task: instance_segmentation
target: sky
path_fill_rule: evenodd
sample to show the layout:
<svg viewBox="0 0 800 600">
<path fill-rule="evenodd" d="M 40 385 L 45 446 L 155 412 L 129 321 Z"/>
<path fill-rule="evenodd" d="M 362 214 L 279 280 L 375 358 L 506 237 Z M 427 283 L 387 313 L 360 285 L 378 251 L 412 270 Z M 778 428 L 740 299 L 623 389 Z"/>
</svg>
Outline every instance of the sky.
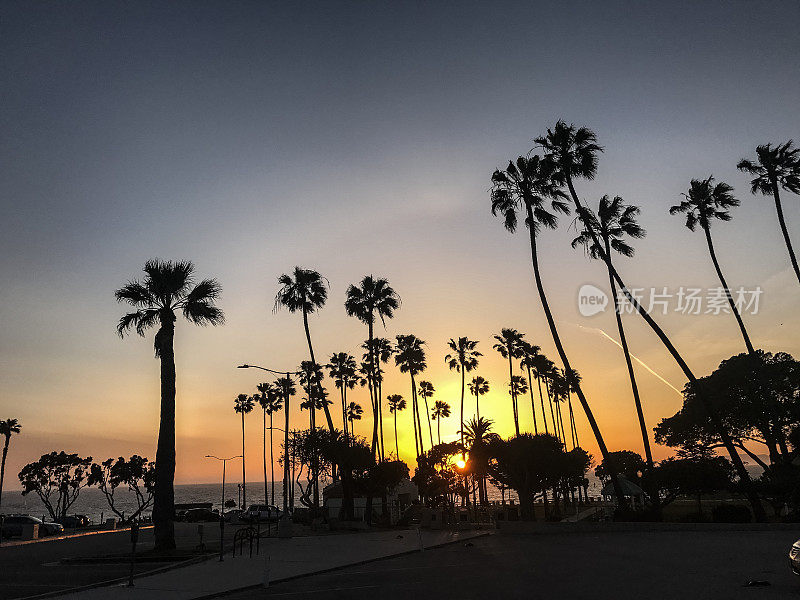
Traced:
<svg viewBox="0 0 800 600">
<path fill-rule="evenodd" d="M 525 234 L 510 235 L 489 211 L 491 171 L 533 148 L 533 139 L 561 118 L 593 129 L 604 149 L 594 181 L 577 181 L 578 194 L 592 207 L 607 193 L 641 206 L 641 224 L 648 230 L 633 259 L 620 259 L 618 269 L 633 288 L 710 288 L 718 284 L 703 238 L 667 212 L 694 178 L 713 176 L 732 185 L 742 202 L 730 221 L 712 227 L 718 256 L 732 288 L 762 289 L 758 313 L 743 316 L 756 347 L 800 355 L 800 290 L 791 271 L 771 199 L 750 195 L 747 176 L 734 167 L 759 144 L 800 138 L 799 4 L 793 2 L 609 3 L 357 2 L 108 2 L 50 3 L 6 2 L 0 8 L 0 277 L 0 418 L 18 418 L 24 427 L 9 451 L 6 483 L 13 488 L 20 467 L 54 449 L 102 459 L 136 453 L 154 458 L 159 406 L 159 365 L 152 352 L 153 335 L 120 339 L 114 328 L 125 307 L 114 302 L 113 291 L 140 273 L 148 258 L 193 260 L 199 277 L 216 277 L 222 285 L 226 325 L 201 329 L 183 321 L 176 326 L 178 483 L 217 481 L 219 467 L 203 456 L 239 454 L 242 430 L 232 402 L 238 393 L 253 393 L 263 374 L 234 368 L 243 362 L 293 370 L 308 353 L 299 315 L 272 311 L 278 276 L 298 265 L 320 271 L 330 282 L 329 303 L 309 321 L 316 354 L 357 353 L 367 328 L 344 313 L 345 289 L 368 273 L 388 278 L 403 304 L 381 335 L 412 333 L 427 341 L 428 378 L 457 415 L 461 378 L 443 363 L 449 337 L 469 336 L 484 354 L 477 372 L 491 382 L 480 408 L 501 435 L 513 433 L 506 363 L 491 347 L 501 327 L 516 327 L 555 361 L 557 357 L 536 295 Z M 542 275 L 571 363 L 583 376 L 583 386 L 610 449 L 642 450 L 630 388 L 612 313 L 581 316 L 576 296 L 584 283 L 607 289 L 603 266 L 571 248 L 572 216 L 540 237 Z M 657 340 L 635 314 L 623 318 L 636 367 L 648 428 L 680 409 L 684 378 Z M 745 350 L 732 315 L 680 314 L 673 305 L 658 319 L 697 375 L 709 373 L 723 359 Z M 257 480 L 261 462 L 260 414 L 247 418 L 247 468 Z M 410 410 L 398 417 L 400 457 L 414 464 Z M 787 192 L 783 208 L 796 246 L 800 246 L 800 202 Z M 390 367 L 383 392 L 411 396 L 407 377 Z M 579 442 L 598 458 L 586 418 L 575 406 Z M 456 439 L 456 416 L 442 422 L 442 438 Z M 532 429 L 530 406 L 521 402 L 521 427 Z M 392 420 L 385 420 L 387 449 L 393 448 Z M 365 389 L 351 394 L 369 412 Z M 290 417 L 299 427 L 307 419 L 294 409 Z M 656 459 L 670 455 L 671 449 L 655 446 Z M 368 417 L 355 428 L 368 433 Z"/>
</svg>

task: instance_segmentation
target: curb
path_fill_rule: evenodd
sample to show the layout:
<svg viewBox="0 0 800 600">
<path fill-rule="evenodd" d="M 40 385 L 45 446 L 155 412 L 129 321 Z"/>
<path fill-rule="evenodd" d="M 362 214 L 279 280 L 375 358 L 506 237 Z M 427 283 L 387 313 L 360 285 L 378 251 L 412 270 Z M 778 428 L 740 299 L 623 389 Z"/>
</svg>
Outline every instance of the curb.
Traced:
<svg viewBox="0 0 800 600">
<path fill-rule="evenodd" d="M 5 541 L 0 544 L 0 548 L 9 548 L 41 543 L 53 542 L 63 540 L 67 540 L 97 535 L 118 533 L 123 532 L 130 531 L 130 527 L 114 529 L 89 531 L 59 536 L 50 536 L 39 538 L 33 540 Z M 153 529 L 153 525 L 139 527 L 140 531 L 147 529 Z"/>
<path fill-rule="evenodd" d="M 378 557 L 357 561 L 343 565 L 336 566 L 281 578 L 270 580 L 269 584 L 277 584 L 289 581 L 336 571 L 351 567 L 418 553 L 422 551 L 418 549 L 413 549 Z M 241 587 L 205 595 L 193 597 L 191 600 L 209 600 L 223 597 L 237 593 L 264 588 L 263 584 L 253 584 Z M 424 547 L 423 550 L 434 549 L 464 541 L 463 539 L 455 539 Z M 469 540 L 492 535 L 492 532 L 486 531 L 477 534 L 468 538 Z"/>
</svg>

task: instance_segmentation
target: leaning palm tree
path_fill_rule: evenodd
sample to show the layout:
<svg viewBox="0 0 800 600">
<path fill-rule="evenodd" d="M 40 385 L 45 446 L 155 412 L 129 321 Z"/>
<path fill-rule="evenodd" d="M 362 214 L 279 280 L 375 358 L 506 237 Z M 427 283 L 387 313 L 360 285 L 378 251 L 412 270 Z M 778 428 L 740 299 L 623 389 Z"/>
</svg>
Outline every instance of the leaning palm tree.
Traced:
<svg viewBox="0 0 800 600">
<path fill-rule="evenodd" d="M 347 408 L 347 420 L 350 424 L 350 433 L 351 437 L 354 437 L 354 421 L 360 420 L 362 419 L 363 409 L 360 405 L 355 402 L 351 401 Z"/>
<path fill-rule="evenodd" d="M 241 509 L 246 511 L 246 480 L 245 457 L 245 414 L 249 414 L 254 408 L 257 397 L 251 397 L 246 394 L 239 394 L 234 400 L 234 412 L 241 415 L 242 437 L 242 504 Z"/>
<path fill-rule="evenodd" d="M 266 416 L 269 415 L 270 421 L 269 426 L 270 438 L 271 499 L 267 503 L 273 506 L 275 505 L 275 491 L 273 443 L 274 419 L 274 414 L 282 409 L 283 402 L 281 391 L 276 384 L 262 383 L 257 385 L 258 394 L 258 403 L 262 407 L 263 415 L 263 440 L 264 456 L 263 460 L 264 468 L 265 490 L 265 501 L 270 497 L 267 493 L 266 462 Z"/>
<path fill-rule="evenodd" d="M 530 396 L 534 429 L 534 434 L 538 436 L 538 427 L 535 406 L 535 401 L 532 382 L 533 377 L 532 373 L 535 369 L 537 362 L 537 358 L 540 354 L 541 347 L 523 340 L 521 347 L 521 355 L 520 368 L 527 370 L 528 382 L 528 387 Z M 541 396 L 541 386 L 539 389 Z"/>
<path fill-rule="evenodd" d="M 353 316 L 368 326 L 367 351 L 373 353 L 374 325 L 376 319 L 380 319 L 385 328 L 386 318 L 392 318 L 400 303 L 400 298 L 385 278 L 376 278 L 372 275 L 364 276 L 358 286 L 350 284 L 346 292 L 345 308 L 348 316 Z M 370 356 L 365 362 L 370 370 L 366 378 L 374 417 L 373 423 L 372 450 L 374 457 L 378 452 L 378 436 L 379 414 L 380 407 L 377 402 L 377 372 L 380 362 L 376 356 Z"/>
<path fill-rule="evenodd" d="M 579 446 L 579 441 L 578 436 L 571 399 L 571 392 L 574 392 L 580 385 L 582 378 L 580 374 L 574 370 L 570 370 L 565 372 L 564 371 L 565 388 L 568 406 L 571 429 L 571 435 L 574 449 Z"/>
<path fill-rule="evenodd" d="M 543 392 L 542 391 L 542 379 L 546 378 L 551 362 L 544 354 L 535 354 L 530 358 L 532 373 L 536 379 L 539 393 L 542 412 L 542 419 L 546 434 L 549 433 L 547 423 Z"/>
<path fill-rule="evenodd" d="M 462 459 L 464 456 L 464 441 L 463 437 L 464 417 L 465 374 L 477 368 L 478 362 L 478 358 L 483 355 L 475 349 L 478 342 L 462 336 L 456 340 L 452 338 L 449 340 L 448 345 L 453 354 L 447 354 L 444 359 L 450 369 L 461 373 L 461 392 L 460 423 L 462 452 Z"/>
<path fill-rule="evenodd" d="M 511 378 L 509 385 L 509 393 L 512 398 L 517 398 L 520 396 L 524 396 L 528 391 L 528 385 L 526 380 L 524 376 L 514 375 Z"/>
<path fill-rule="evenodd" d="M 509 361 L 509 382 L 514 377 L 513 372 L 513 360 L 521 357 L 522 345 L 524 342 L 524 334 L 519 332 L 515 329 L 509 328 L 502 328 L 500 334 L 493 337 L 497 342 L 492 346 L 501 356 Z M 518 409 L 516 396 L 512 395 L 512 406 L 516 435 L 520 434 Z M 496 210 L 502 210 L 496 207 L 493 198 L 492 212 L 496 215 Z M 508 229 L 508 221 L 506 225 Z"/>
<path fill-rule="evenodd" d="M 390 412 L 394 418 L 394 428 L 396 447 L 396 456 L 399 461 L 399 449 L 397 429 L 397 413 L 405 409 L 406 407 L 406 401 L 398 394 L 393 394 L 386 397 Z"/>
<path fill-rule="evenodd" d="M 289 436 L 289 419 L 290 397 L 296 394 L 295 382 L 287 372 L 285 376 L 277 379 L 276 385 L 280 392 L 283 401 L 284 419 L 284 446 L 283 466 L 284 470 L 283 477 L 283 514 L 288 516 L 289 506 L 289 497 L 292 487 L 292 481 L 289 470 L 290 466 L 289 453 L 290 449 Z"/>
<path fill-rule="evenodd" d="M 353 356 L 345 352 L 339 352 L 332 355 L 329 363 L 327 366 L 330 376 L 334 381 L 335 386 L 340 390 L 343 428 L 346 442 L 348 438 L 348 430 L 346 417 L 347 403 L 347 389 L 352 390 L 358 381 L 356 360 Z"/>
<path fill-rule="evenodd" d="M 692 179 L 688 193 L 683 194 L 684 200 L 669 209 L 671 215 L 686 213 L 686 227 L 693 232 L 698 224 L 704 232 L 711 259 L 729 304 L 742 334 L 748 353 L 752 355 L 755 351 L 717 259 L 710 231 L 712 219 L 728 221 L 732 218 L 728 210 L 739 205 L 739 201 L 732 194 L 733 188 L 724 182 L 714 183 L 714 179 L 711 175 L 706 179 L 700 180 Z"/>
<path fill-rule="evenodd" d="M 432 383 L 423 380 L 419 382 L 418 396 L 423 398 L 425 405 L 426 420 L 428 425 L 431 448 L 434 444 L 433 441 L 428 402 L 428 398 L 431 398 L 435 392 L 435 389 Z"/>
<path fill-rule="evenodd" d="M 520 209 L 525 211 L 525 223 L 528 228 L 534 277 L 542 306 L 555 345 L 565 368 L 571 368 L 563 346 L 546 296 L 539 269 L 537 246 L 537 236 L 542 227 L 552 229 L 556 228 L 558 220 L 555 212 L 568 214 L 569 210 L 564 193 L 553 180 L 553 161 L 546 161 L 537 156 L 526 157 L 520 156 L 515 163 L 510 161 L 506 170 L 496 170 L 492 176 L 493 187 L 491 193 L 492 211 L 493 215 L 502 214 L 506 229 L 513 233 L 516 229 L 518 221 L 517 214 Z M 601 453 L 605 460 L 608 455 L 608 450 L 592 411 L 582 391 L 578 390 L 578 395 L 591 426 Z M 616 474 L 611 476 L 615 494 L 620 502 L 624 502 L 623 493 Z"/>
<path fill-rule="evenodd" d="M 737 165 L 738 169 L 755 176 L 751 181 L 751 193 L 759 193 L 773 196 L 780 227 L 796 277 L 800 283 L 800 268 L 791 243 L 783 212 L 780 197 L 780 189 L 786 190 L 795 194 L 800 194 L 800 148 L 794 148 L 792 139 L 783 144 L 779 144 L 774 147 L 770 144 L 761 145 L 756 148 L 757 160 L 753 161 L 743 158 Z"/>
<path fill-rule="evenodd" d="M 21 425 L 17 419 L 10 418 L 0 421 L 0 435 L 4 435 L 4 443 L 2 455 L 2 460 L 0 463 L 0 507 L 2 504 L 2 493 L 6 460 L 11 436 L 14 434 L 19 434 L 21 430 Z"/>
<path fill-rule="evenodd" d="M 274 310 L 284 307 L 291 313 L 300 311 L 302 315 L 305 334 L 309 350 L 311 363 L 318 365 L 315 357 L 309 329 L 308 315 L 317 311 L 326 304 L 328 292 L 326 279 L 317 271 L 295 266 L 292 274 L 282 274 L 278 279 L 280 286 L 274 301 Z M 329 430 L 332 434 L 335 430 L 330 412 L 326 403 L 323 408 Z M 321 390 L 317 390 L 317 394 L 321 395 Z"/>
<path fill-rule="evenodd" d="M 585 214 L 585 209 L 574 188 L 573 178 L 593 179 L 597 171 L 597 156 L 603 149 L 598 145 L 595 133 L 584 127 L 577 128 L 559 120 L 553 129 L 548 129 L 546 135 L 538 137 L 534 140 L 544 151 L 546 161 L 551 165 L 550 182 L 559 187 L 566 186 L 580 218 Z M 657 336 L 681 369 L 691 384 L 698 390 L 698 394 L 711 421 L 729 455 L 758 521 L 765 521 L 766 514 L 747 470 L 727 430 L 707 393 L 705 393 L 688 365 L 658 324 L 631 293 L 603 250 L 601 256 L 626 298 Z M 611 477 L 616 496 L 621 497 L 621 490 L 615 473 Z M 585 411 L 588 406 L 580 386 L 576 392 Z M 566 369 L 571 368 L 564 358 L 563 349 L 558 342 L 559 354 Z M 592 242 L 600 248 L 599 238 L 590 227 Z M 601 448 L 604 460 L 606 456 L 604 443 Z M 588 418 L 594 432 L 593 418 Z"/>
<path fill-rule="evenodd" d="M 471 394 L 473 394 L 476 398 L 476 417 L 480 419 L 479 400 L 480 396 L 484 395 L 489 392 L 490 388 L 489 383 L 486 379 L 479 375 L 474 377 L 468 385 Z"/>
<path fill-rule="evenodd" d="M 223 311 L 215 305 L 221 293 L 221 287 L 215 279 L 206 279 L 194 284 L 194 265 L 188 261 L 175 262 L 153 259 L 146 262 L 144 280 L 131 280 L 123 287 L 115 291 L 116 301 L 131 304 L 136 310 L 121 317 L 116 330 L 121 337 L 132 330 L 143 337 L 148 328 L 159 326 L 154 342 L 156 356 L 161 361 L 161 398 L 159 431 L 156 455 L 156 469 L 153 514 L 155 545 L 157 549 L 171 549 L 175 547 L 174 528 L 175 418 L 176 375 L 173 343 L 177 312 L 181 312 L 186 319 L 197 325 L 218 325 L 224 322 Z"/>
<path fill-rule="evenodd" d="M 437 423 L 437 431 L 438 443 L 441 444 L 440 425 L 441 419 L 448 418 L 451 414 L 451 410 L 450 406 L 447 402 L 440 400 L 435 401 L 431 412 L 431 416 Z"/>
<path fill-rule="evenodd" d="M 619 195 L 610 200 L 607 194 L 600 199 L 598 211 L 596 215 L 587 209 L 583 219 L 590 227 L 585 227 L 572 243 L 573 248 L 579 245 L 583 245 L 588 255 L 594 259 L 600 259 L 602 249 L 608 258 L 608 263 L 612 263 L 612 251 L 626 257 L 632 257 L 636 251 L 627 241 L 627 237 L 639 239 L 645 237 L 645 230 L 637 223 L 636 218 L 639 213 L 639 207 L 632 205 L 626 205 Z M 654 468 L 649 438 L 630 353 L 622 321 L 616 283 L 610 269 L 607 268 L 611 293 L 614 302 L 615 314 L 619 336 L 628 372 L 644 447 L 648 469 Z M 592 240 L 591 231 L 595 231 L 602 246 L 596 246 Z"/>
<path fill-rule="evenodd" d="M 411 381 L 411 406 L 414 429 L 417 458 L 424 452 L 424 444 L 416 390 L 415 376 L 424 371 L 427 367 L 425 351 L 422 345 L 426 343 L 412 334 L 396 335 L 397 341 L 395 359 L 395 363 L 402 373 L 409 373 Z"/>
</svg>

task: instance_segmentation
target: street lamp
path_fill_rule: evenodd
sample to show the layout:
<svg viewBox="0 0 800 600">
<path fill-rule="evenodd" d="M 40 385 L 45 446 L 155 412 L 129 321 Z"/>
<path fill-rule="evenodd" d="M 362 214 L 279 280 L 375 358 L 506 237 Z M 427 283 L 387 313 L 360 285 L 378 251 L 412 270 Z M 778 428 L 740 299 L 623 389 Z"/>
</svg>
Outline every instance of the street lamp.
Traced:
<svg viewBox="0 0 800 600">
<path fill-rule="evenodd" d="M 211 458 L 223 462 L 222 485 L 222 500 L 220 512 L 220 556 L 219 561 L 223 562 L 224 544 L 224 527 L 225 489 L 225 483 L 226 465 L 227 461 L 243 457 L 240 455 L 226 458 L 222 458 L 212 455 L 205 455 L 205 458 Z"/>
</svg>

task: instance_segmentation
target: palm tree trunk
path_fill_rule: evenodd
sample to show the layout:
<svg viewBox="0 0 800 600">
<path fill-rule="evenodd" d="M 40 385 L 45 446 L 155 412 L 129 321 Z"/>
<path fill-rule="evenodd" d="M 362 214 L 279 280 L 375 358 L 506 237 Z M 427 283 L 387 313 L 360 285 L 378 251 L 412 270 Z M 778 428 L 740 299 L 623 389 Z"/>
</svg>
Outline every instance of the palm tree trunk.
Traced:
<svg viewBox="0 0 800 600">
<path fill-rule="evenodd" d="M 679 366 L 696 391 L 714 428 L 718 433 L 729 455 L 753 510 L 756 521 L 763 523 L 766 519 L 766 514 L 750 477 L 726 429 L 706 392 L 675 347 L 660 327 L 630 292 L 613 266 L 608 255 L 602 250 L 601 257 L 628 300 L 654 332 Z M 566 181 L 573 201 L 580 212 L 585 210 L 576 193 L 570 176 L 567 174 Z M 593 242 L 598 248 L 602 249 L 596 233 L 591 226 L 587 226 Z"/>
<path fill-rule="evenodd" d="M 711 258 L 721 284 L 725 292 L 728 303 L 735 317 L 738 324 L 746 346 L 748 353 L 752 355 L 755 351 L 738 310 L 735 305 L 730 290 L 719 265 L 714 248 L 709 227 L 703 227 Z"/>
<path fill-rule="evenodd" d="M 513 372 L 512 355 L 510 345 L 507 349 L 509 360 L 509 382 L 512 400 L 512 406 L 515 428 L 516 435 L 519 436 L 520 434 L 518 415 L 516 404 L 516 396 L 513 385 Z"/>
<path fill-rule="evenodd" d="M 4 477 L 5 467 L 6 461 L 10 440 L 10 434 L 6 434 L 4 444 L 2 455 L 2 460 L 0 463 L 0 506 L 2 506 L 2 496 Z"/>
<path fill-rule="evenodd" d="M 244 418 L 245 414 L 242 410 L 241 414 L 242 426 L 242 505 L 240 508 L 245 511 L 247 506 L 246 499 L 246 480 L 245 457 L 245 425 Z"/>
<path fill-rule="evenodd" d="M 161 550 L 170 550 L 175 548 L 174 528 L 174 497 L 175 449 L 175 410 L 176 378 L 173 343 L 174 337 L 174 316 L 161 316 L 161 325 L 156 337 L 158 355 L 160 359 L 161 381 L 161 396 L 160 419 L 156 458 L 153 515 L 155 542 L 155 548 Z"/>
<path fill-rule="evenodd" d="M 541 383 L 541 378 L 537 369 L 537 374 L 536 376 L 537 380 L 537 384 L 540 396 L 540 399 L 543 416 L 543 422 L 545 429 L 546 434 L 550 433 L 549 432 L 547 426 L 545 407 L 543 397 Z"/>
<path fill-rule="evenodd" d="M 289 504 L 288 500 L 289 498 L 290 483 L 289 458 L 289 420 L 290 398 L 288 387 L 288 382 L 290 374 L 286 372 L 286 385 L 284 391 L 284 457 L 283 466 L 284 470 L 283 481 L 283 514 L 288 516 Z"/>
<path fill-rule="evenodd" d="M 274 473 L 273 438 L 273 414 L 271 411 L 270 416 L 270 458 L 271 500 L 270 505 L 275 507 L 275 488 Z"/>
<path fill-rule="evenodd" d="M 419 441 L 419 437 L 417 426 L 416 414 L 417 410 L 416 403 L 415 383 L 413 373 L 410 374 L 411 382 L 411 410 L 415 441 L 415 445 L 416 459 L 421 455 Z"/>
<path fill-rule="evenodd" d="M 787 227 L 785 221 L 779 194 L 779 187 L 776 180 L 772 180 L 771 182 L 779 223 L 784 239 L 790 258 L 791 263 L 799 283 L 800 281 L 800 268 L 792 246 Z"/>
<path fill-rule="evenodd" d="M 367 377 L 368 387 L 370 394 L 370 399 L 373 412 L 373 429 L 371 447 L 373 457 L 377 459 L 378 453 L 378 427 L 376 403 L 377 388 L 377 381 L 375 377 L 375 358 L 373 350 L 373 341 L 374 329 L 372 321 L 372 315 L 370 315 L 370 319 L 368 323 L 368 361 L 369 371 Z"/>
<path fill-rule="evenodd" d="M 548 403 L 551 414 L 551 422 L 553 423 L 554 433 L 555 436 L 560 439 L 560 435 L 558 429 L 558 424 L 556 420 L 554 411 L 553 406 L 553 402 L 550 384 L 546 379 L 545 383 L 545 387 L 548 395 Z"/>
<path fill-rule="evenodd" d="M 568 392 L 568 406 L 569 416 L 571 431 L 571 438 L 573 445 L 573 450 L 578 446 L 577 437 L 577 432 L 574 419 L 574 415 L 572 406 L 571 401 L 571 397 Z"/>
<path fill-rule="evenodd" d="M 423 396 L 425 404 L 425 408 L 426 418 L 428 426 L 431 445 L 432 448 L 434 444 L 432 434 L 432 428 L 430 420 L 430 415 L 429 406 L 427 400 L 428 396 L 427 394 Z"/>
<path fill-rule="evenodd" d="M 476 385 L 476 394 L 475 392 L 476 398 L 476 416 L 477 420 L 480 420 L 479 401 L 479 393 Z"/>
<path fill-rule="evenodd" d="M 462 461 L 465 457 L 464 438 L 464 412 L 465 378 L 464 365 L 462 361 L 461 366 L 461 395 L 460 418 L 460 435 L 461 447 Z"/>
<path fill-rule="evenodd" d="M 535 404 L 534 391 L 532 385 L 532 378 L 530 366 L 527 366 L 528 381 L 529 385 L 529 389 L 531 401 L 531 405 L 533 418 L 534 430 L 534 434 L 538 436 L 538 428 L 537 421 L 535 413 Z"/>
<path fill-rule="evenodd" d="M 263 453 L 263 470 L 264 480 L 265 504 L 270 504 L 268 491 L 269 491 L 267 478 L 266 455 L 266 409 L 262 409 L 263 415 L 262 443 Z M 272 434 L 271 429 L 270 431 L 270 437 Z"/>
<path fill-rule="evenodd" d="M 398 442 L 397 425 L 397 416 L 398 412 L 396 409 L 394 412 L 394 429 L 396 445 L 396 452 L 397 460 L 401 460 L 399 458 L 399 446 Z"/>
<path fill-rule="evenodd" d="M 305 309 L 302 311 L 304 328 L 310 355 L 311 362 L 313 367 L 317 367 L 311 340 L 307 313 Z M 329 429 L 331 433 L 334 431 L 334 427 L 331 415 L 326 403 L 323 403 L 323 409 Z M 321 385 L 318 381 L 320 399 L 322 400 Z M 310 410 L 315 411 L 314 403 L 312 399 Z"/>
<path fill-rule="evenodd" d="M 437 431 L 438 443 L 441 444 L 441 440 L 440 427 L 441 416 L 437 418 Z"/>
<path fill-rule="evenodd" d="M 532 262 L 536 284 L 540 299 L 554 343 L 565 370 L 569 373 L 572 369 L 562 344 L 546 296 L 541 279 L 536 246 L 536 234 L 533 226 L 535 222 L 530 203 L 526 204 L 528 222 L 532 225 L 528 228 L 529 232 Z M 576 385 L 576 392 L 586 415 L 602 456 L 607 465 L 611 463 L 608 459 L 609 453 L 592 411 L 579 385 Z M 612 471 L 610 474 L 615 495 L 620 505 L 625 504 L 624 495 L 616 473 Z"/>
</svg>

